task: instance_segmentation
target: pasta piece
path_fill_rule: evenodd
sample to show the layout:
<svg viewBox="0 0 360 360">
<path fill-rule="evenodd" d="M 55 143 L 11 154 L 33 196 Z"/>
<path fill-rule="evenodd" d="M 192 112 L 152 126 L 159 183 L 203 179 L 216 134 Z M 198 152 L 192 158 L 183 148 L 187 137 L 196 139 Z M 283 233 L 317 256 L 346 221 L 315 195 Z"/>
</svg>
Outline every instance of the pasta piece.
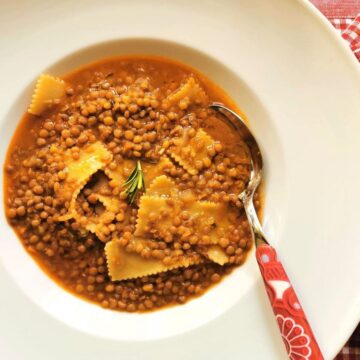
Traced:
<svg viewBox="0 0 360 360">
<path fill-rule="evenodd" d="M 192 175 L 196 175 L 198 173 L 198 169 L 195 166 L 198 162 L 201 166 L 210 165 L 211 159 L 208 154 L 208 148 L 214 146 L 215 142 L 204 130 L 198 129 L 194 137 L 189 136 L 189 128 L 184 130 L 182 136 L 177 138 L 173 138 L 173 146 L 169 150 L 170 156 Z"/>
<path fill-rule="evenodd" d="M 59 100 L 65 95 L 66 85 L 64 81 L 58 78 L 46 74 L 42 74 L 38 79 L 33 94 L 31 103 L 28 109 L 28 112 L 34 115 L 41 115 L 55 100 Z"/>
<path fill-rule="evenodd" d="M 224 205 L 207 201 L 197 201 L 185 205 L 185 210 L 190 214 L 190 218 L 193 220 L 196 233 L 200 237 L 198 244 L 201 245 L 214 245 L 218 244 L 220 238 L 227 236 L 228 227 L 230 224 Z"/>
<path fill-rule="evenodd" d="M 151 182 L 151 183 L 147 191 L 147 195 L 154 196 L 169 197 L 174 196 L 177 192 L 176 186 L 174 182 L 168 177 L 166 175 L 162 175 L 157 177 Z"/>
<path fill-rule="evenodd" d="M 96 194 L 97 197 L 99 201 L 103 204 L 107 211 L 109 211 L 115 214 L 119 213 L 119 212 L 121 209 L 121 204 L 122 202 L 119 197 L 111 195 L 106 195 Z"/>
<path fill-rule="evenodd" d="M 79 158 L 76 160 L 73 159 L 71 151 L 67 151 L 64 157 L 65 167 L 64 171 L 67 173 L 67 177 L 57 193 L 60 197 L 68 195 L 67 192 L 73 193 L 76 190 L 81 190 L 83 186 L 87 183 L 91 176 L 99 170 L 104 168 L 112 159 L 112 155 L 101 142 L 95 142 L 82 149 L 79 154 Z"/>
<path fill-rule="evenodd" d="M 134 235 L 137 236 L 145 236 L 150 233 L 148 228 L 150 227 L 151 232 L 152 236 L 156 231 L 158 236 L 163 237 L 166 235 L 166 231 L 171 227 L 172 223 L 172 219 L 179 211 L 174 205 L 169 203 L 166 198 L 162 198 L 158 197 L 143 195 L 141 198 L 138 212 L 138 216 L 136 229 Z M 156 222 L 151 219 L 152 213 L 153 214 L 157 215 Z"/>
<path fill-rule="evenodd" d="M 192 103 L 201 104 L 205 104 L 207 100 L 207 96 L 205 92 L 195 80 L 193 77 L 189 77 L 181 87 L 169 95 L 163 102 L 168 106 L 178 105 L 181 101 L 185 102 L 187 106 Z"/>
<path fill-rule="evenodd" d="M 68 174 L 62 185 L 56 192 L 56 196 L 61 199 L 70 201 L 70 204 L 68 213 L 58 218 L 59 221 L 65 221 L 74 217 L 76 200 L 80 192 L 94 173 L 103 168 L 113 159 L 111 154 L 102 143 L 97 142 L 88 146 L 81 151 L 77 160 L 73 159 L 70 151 L 67 151 L 64 157 L 64 161 L 66 166 L 64 171 Z"/>
<path fill-rule="evenodd" d="M 171 197 L 169 198 L 161 197 L 162 194 L 158 192 L 156 196 L 143 195 L 141 199 L 138 214 L 137 224 L 135 232 L 135 236 L 140 236 L 144 237 L 151 236 L 162 238 L 166 237 L 173 223 L 173 218 L 177 216 L 182 211 L 188 212 L 196 230 L 196 232 L 199 237 L 198 245 L 206 245 L 217 244 L 219 240 L 224 234 L 229 223 L 227 219 L 224 215 L 223 207 L 219 204 L 203 201 L 193 201 L 179 203 L 182 199 Z M 163 183 L 166 180 L 162 179 L 156 181 L 155 185 Z M 155 221 L 153 218 L 153 213 L 155 216 Z M 153 190 L 150 186 L 150 192 Z"/>
<path fill-rule="evenodd" d="M 216 245 L 211 247 L 205 251 L 206 256 L 212 261 L 222 266 L 228 262 L 229 260 L 228 256 L 226 254 L 223 249 L 219 246 Z"/>
<path fill-rule="evenodd" d="M 200 262 L 199 258 L 196 257 L 192 258 L 183 258 L 177 262 L 169 266 L 164 265 L 161 260 L 150 259 L 146 259 L 135 253 L 131 253 L 127 252 L 118 244 L 116 240 L 107 243 L 105 247 L 105 252 L 107 260 L 108 271 L 109 275 L 113 281 L 131 279 L 151 275 L 181 267 L 186 267 Z"/>
<path fill-rule="evenodd" d="M 204 245 L 217 244 L 219 240 L 224 234 L 229 224 L 224 207 L 223 205 L 207 201 L 197 201 L 191 190 L 180 192 L 172 180 L 166 176 L 163 175 L 156 178 L 150 186 L 146 195 L 142 196 L 139 206 L 137 224 L 135 232 L 135 236 L 145 236 L 150 235 L 164 238 L 173 224 L 173 218 L 183 211 L 187 212 L 194 224 L 197 234 L 200 238 L 199 244 Z"/>
<path fill-rule="evenodd" d="M 225 220 L 222 209 L 221 205 L 215 203 L 204 201 L 197 201 L 190 205 L 187 210 L 194 221 L 197 234 L 200 238 L 199 244 L 202 245 L 217 244 L 220 237 L 219 232 L 225 224 L 224 225 Z M 210 228 L 210 231 L 207 230 Z"/>
<path fill-rule="evenodd" d="M 213 225 L 218 218 L 222 216 L 219 212 L 221 205 L 213 202 L 207 201 L 196 201 L 188 205 L 188 210 L 192 216 L 196 218 L 201 217 L 204 223 L 204 225 Z"/>
</svg>

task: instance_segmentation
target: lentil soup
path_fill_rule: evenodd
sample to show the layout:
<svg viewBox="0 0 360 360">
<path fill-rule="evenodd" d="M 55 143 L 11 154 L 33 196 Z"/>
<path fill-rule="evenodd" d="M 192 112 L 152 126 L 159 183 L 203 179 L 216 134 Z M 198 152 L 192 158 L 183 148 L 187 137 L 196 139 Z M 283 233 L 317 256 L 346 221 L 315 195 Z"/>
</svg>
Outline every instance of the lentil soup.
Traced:
<svg viewBox="0 0 360 360">
<path fill-rule="evenodd" d="M 60 78 L 42 74 L 38 79 L 31 104 L 17 128 L 9 147 L 5 167 L 5 207 L 8 220 L 25 248 L 47 274 L 66 290 L 103 307 L 128 312 L 153 310 L 172 304 L 181 304 L 203 293 L 244 262 L 253 242 L 244 211 L 237 196 L 245 187 L 250 175 L 250 159 L 242 140 L 207 106 L 214 100 L 235 108 L 233 101 L 211 81 L 192 68 L 169 59 L 154 57 L 129 56 L 112 58 L 86 66 Z M 254 204 L 258 210 L 262 207 L 257 193 Z"/>
</svg>

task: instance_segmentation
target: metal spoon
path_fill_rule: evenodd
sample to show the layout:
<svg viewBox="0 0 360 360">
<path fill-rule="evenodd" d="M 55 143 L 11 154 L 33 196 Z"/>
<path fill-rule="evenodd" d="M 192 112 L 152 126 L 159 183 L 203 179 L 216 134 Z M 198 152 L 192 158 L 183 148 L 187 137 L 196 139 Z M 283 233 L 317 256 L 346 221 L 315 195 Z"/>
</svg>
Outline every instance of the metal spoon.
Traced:
<svg viewBox="0 0 360 360">
<path fill-rule="evenodd" d="M 282 263 L 278 260 L 276 251 L 267 241 L 264 234 L 256 213 L 253 202 L 253 196 L 261 181 L 263 169 L 263 162 L 261 152 L 256 140 L 245 123 L 240 116 L 230 109 L 220 103 L 213 103 L 209 107 L 223 115 L 222 119 L 235 130 L 239 132 L 248 149 L 251 156 L 252 168 L 249 181 L 246 188 L 239 194 L 239 198 L 242 202 L 246 213 L 256 247 L 256 257 L 273 311 L 277 321 L 289 358 L 295 360 L 301 358 L 311 360 L 319 360 L 323 359 L 320 349 L 291 283 L 283 267 Z"/>
</svg>

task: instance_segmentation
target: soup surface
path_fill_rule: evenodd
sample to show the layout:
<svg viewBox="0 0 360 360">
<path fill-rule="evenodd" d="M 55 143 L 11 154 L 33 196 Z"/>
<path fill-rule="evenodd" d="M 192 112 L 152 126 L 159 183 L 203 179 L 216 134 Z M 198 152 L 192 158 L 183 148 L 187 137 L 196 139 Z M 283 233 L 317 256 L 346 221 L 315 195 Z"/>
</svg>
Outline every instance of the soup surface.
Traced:
<svg viewBox="0 0 360 360">
<path fill-rule="evenodd" d="M 234 104 L 226 94 L 201 74 L 185 65 L 164 58 L 132 56 L 112 58 L 86 66 L 60 78 L 43 75 L 38 80 L 30 107 L 20 122 L 9 148 L 5 168 L 5 204 L 8 220 L 26 249 L 48 275 L 68 291 L 104 307 L 128 312 L 153 310 L 171 304 L 181 304 L 202 293 L 244 262 L 252 241 L 244 210 L 237 196 L 245 187 L 250 175 L 250 159 L 242 140 L 207 106 L 215 100 L 234 108 Z M 260 199 L 255 195 L 255 207 L 260 208 Z"/>
</svg>

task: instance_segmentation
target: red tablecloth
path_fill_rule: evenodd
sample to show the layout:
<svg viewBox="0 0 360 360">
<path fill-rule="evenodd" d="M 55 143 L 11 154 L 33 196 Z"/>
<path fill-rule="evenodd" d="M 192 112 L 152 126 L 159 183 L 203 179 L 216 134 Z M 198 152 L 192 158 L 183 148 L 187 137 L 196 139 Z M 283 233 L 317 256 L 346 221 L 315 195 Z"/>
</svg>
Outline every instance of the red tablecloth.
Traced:
<svg viewBox="0 0 360 360">
<path fill-rule="evenodd" d="M 318 7 L 321 12 L 328 18 L 348 44 L 360 62 L 360 0 L 310 0 L 314 5 Z M 349 340 L 338 355 L 336 356 L 335 360 L 360 360 L 360 324 L 357 328 Z"/>
<path fill-rule="evenodd" d="M 321 12 L 328 18 L 341 35 L 348 43 L 350 47 L 360 62 L 360 0 L 310 0 L 314 5 L 318 7 Z"/>
</svg>

